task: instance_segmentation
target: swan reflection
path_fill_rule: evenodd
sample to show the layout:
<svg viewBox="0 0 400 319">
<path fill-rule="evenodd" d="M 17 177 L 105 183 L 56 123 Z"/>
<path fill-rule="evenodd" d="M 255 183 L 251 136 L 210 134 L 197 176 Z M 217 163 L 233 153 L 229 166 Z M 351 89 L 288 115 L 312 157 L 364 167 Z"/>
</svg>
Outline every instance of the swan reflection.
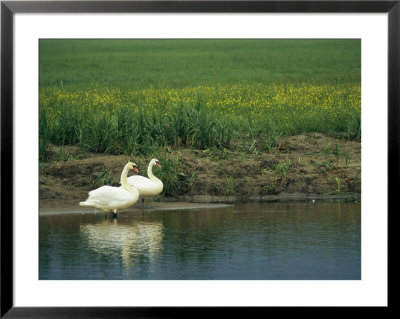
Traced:
<svg viewBox="0 0 400 319">
<path fill-rule="evenodd" d="M 141 262 L 145 260 L 152 263 L 156 257 L 162 252 L 163 226 L 161 222 L 131 221 L 121 221 L 116 219 L 112 219 L 93 224 L 86 224 L 80 225 L 80 232 L 87 238 L 88 248 L 94 252 L 100 254 L 107 256 L 120 256 L 125 269 L 129 269 Z"/>
</svg>

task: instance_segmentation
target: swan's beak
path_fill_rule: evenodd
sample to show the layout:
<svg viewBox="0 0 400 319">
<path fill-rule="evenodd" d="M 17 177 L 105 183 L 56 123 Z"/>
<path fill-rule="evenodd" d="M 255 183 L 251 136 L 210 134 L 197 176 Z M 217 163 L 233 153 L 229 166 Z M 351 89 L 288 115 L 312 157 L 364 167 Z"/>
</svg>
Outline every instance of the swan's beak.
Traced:
<svg viewBox="0 0 400 319">
<path fill-rule="evenodd" d="M 139 171 L 137 167 L 133 167 L 133 170 L 137 173 L 139 173 Z"/>
<path fill-rule="evenodd" d="M 160 163 L 156 163 L 156 164 L 160 169 L 161 167 Z"/>
</svg>

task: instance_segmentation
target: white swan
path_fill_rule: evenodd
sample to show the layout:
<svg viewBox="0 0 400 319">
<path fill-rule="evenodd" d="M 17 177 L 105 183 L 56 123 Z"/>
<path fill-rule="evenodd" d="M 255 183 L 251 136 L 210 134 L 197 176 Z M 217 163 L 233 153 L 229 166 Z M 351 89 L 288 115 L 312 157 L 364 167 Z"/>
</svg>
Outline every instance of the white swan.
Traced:
<svg viewBox="0 0 400 319">
<path fill-rule="evenodd" d="M 129 170 L 133 169 L 137 173 L 139 172 L 136 164 L 132 162 L 128 162 L 125 166 L 122 172 L 120 181 L 122 186 L 120 187 L 106 186 L 102 186 L 96 189 L 89 192 L 89 196 L 87 200 L 79 203 L 81 207 L 82 206 L 90 206 L 95 207 L 101 209 L 105 212 L 113 212 L 113 217 L 117 217 L 118 210 L 130 207 L 131 206 L 136 203 L 139 197 L 139 193 L 137 189 L 129 184 L 127 180 L 127 175 Z"/>
<path fill-rule="evenodd" d="M 155 165 L 161 168 L 160 162 L 156 159 L 152 159 L 149 163 L 147 173 L 149 178 L 139 175 L 129 176 L 131 177 L 127 178 L 129 184 L 135 187 L 139 191 L 139 195 L 142 199 L 142 206 L 143 208 L 144 197 L 153 196 L 157 195 L 161 193 L 163 189 L 163 185 L 162 181 L 153 175 L 152 169 L 154 165 Z"/>
</svg>

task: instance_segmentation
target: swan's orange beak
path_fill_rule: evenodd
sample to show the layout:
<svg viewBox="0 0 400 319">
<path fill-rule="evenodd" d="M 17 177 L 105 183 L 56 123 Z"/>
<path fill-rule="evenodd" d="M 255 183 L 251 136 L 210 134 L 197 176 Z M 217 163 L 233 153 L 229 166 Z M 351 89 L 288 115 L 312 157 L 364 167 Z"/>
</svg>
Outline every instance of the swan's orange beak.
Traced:
<svg viewBox="0 0 400 319">
<path fill-rule="evenodd" d="M 139 173 L 139 171 L 137 167 L 133 167 L 133 170 L 137 173 Z"/>
<path fill-rule="evenodd" d="M 160 168 L 161 168 L 160 162 L 159 164 L 157 161 L 156 165 Z"/>
</svg>

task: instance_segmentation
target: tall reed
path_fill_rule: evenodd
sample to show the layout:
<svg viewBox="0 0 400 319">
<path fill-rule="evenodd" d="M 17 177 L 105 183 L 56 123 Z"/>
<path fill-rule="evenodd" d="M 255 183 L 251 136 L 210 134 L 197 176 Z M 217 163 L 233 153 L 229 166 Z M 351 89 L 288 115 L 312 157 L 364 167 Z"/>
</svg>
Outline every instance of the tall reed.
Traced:
<svg viewBox="0 0 400 319">
<path fill-rule="evenodd" d="M 43 151 L 49 142 L 59 145 L 76 144 L 88 151 L 116 154 L 150 154 L 156 147 L 173 146 L 203 149 L 212 147 L 223 148 L 229 147 L 233 136 L 250 136 L 253 140 L 261 138 L 264 142 L 263 148 L 272 152 L 282 136 L 314 131 L 329 134 L 339 133 L 355 140 L 361 139 L 361 118 L 360 87 L 356 85 L 274 85 L 240 84 L 223 86 L 200 86 L 177 89 L 153 88 L 138 90 L 107 88 L 69 91 L 65 89 L 43 89 L 40 93 L 40 128 L 41 158 L 44 158 Z"/>
</svg>

